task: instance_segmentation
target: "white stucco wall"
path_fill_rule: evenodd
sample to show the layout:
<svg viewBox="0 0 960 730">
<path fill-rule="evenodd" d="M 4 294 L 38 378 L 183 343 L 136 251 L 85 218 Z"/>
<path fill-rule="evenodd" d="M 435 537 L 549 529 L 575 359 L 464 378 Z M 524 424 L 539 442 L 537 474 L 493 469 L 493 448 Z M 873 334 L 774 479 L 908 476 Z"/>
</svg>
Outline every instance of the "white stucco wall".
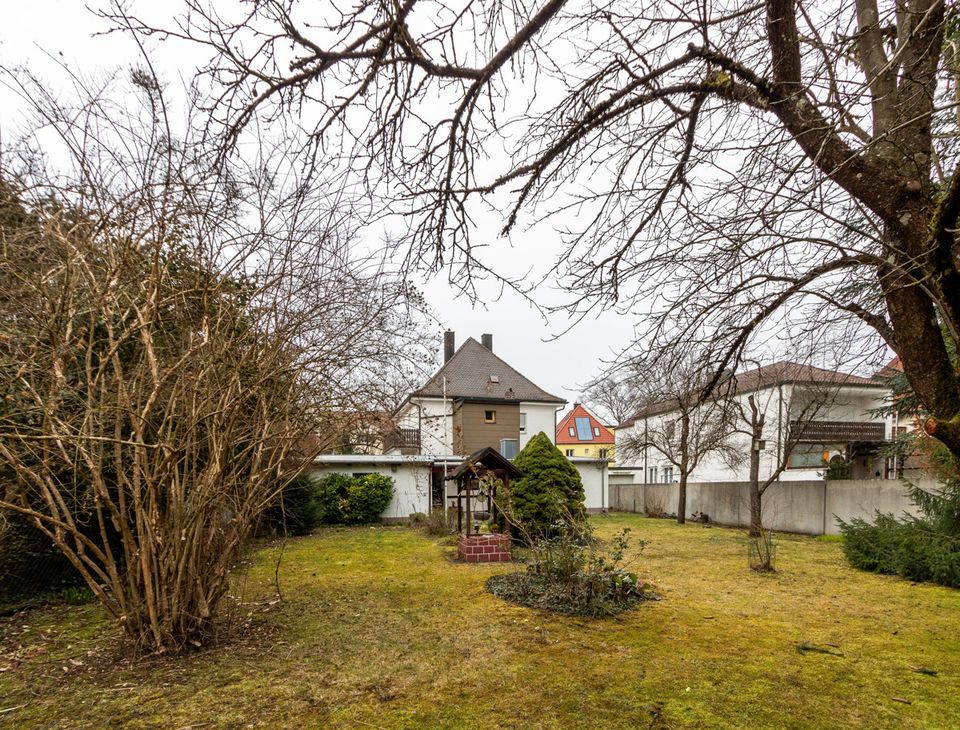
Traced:
<svg viewBox="0 0 960 730">
<path fill-rule="evenodd" d="M 585 506 L 588 511 L 600 511 L 610 507 L 607 503 L 609 484 L 609 463 L 605 460 L 593 459 L 582 457 L 573 457 L 569 459 L 579 472 L 584 487 L 585 497 Z"/>
<path fill-rule="evenodd" d="M 415 398 L 406 403 L 397 414 L 397 425 L 402 428 L 421 429 L 421 453 L 441 455 L 452 453 L 453 435 L 452 400 L 425 398 Z"/>
<path fill-rule="evenodd" d="M 415 460 L 408 457 L 366 457 L 362 455 L 346 456 L 320 456 L 310 470 L 311 475 L 320 476 L 332 473 L 342 473 L 350 475 L 362 473 L 376 473 L 386 475 L 394 480 L 394 494 L 390 504 L 381 515 L 382 519 L 404 519 L 414 512 L 428 513 L 430 508 L 431 463 L 423 460 Z"/>
<path fill-rule="evenodd" d="M 533 436 L 542 431 L 550 438 L 551 443 L 555 443 L 556 421 L 559 406 L 555 404 L 550 404 L 527 402 L 521 402 L 519 408 L 521 413 L 526 413 L 526 432 L 520 434 L 519 443 L 519 449 L 523 448 Z"/>
</svg>

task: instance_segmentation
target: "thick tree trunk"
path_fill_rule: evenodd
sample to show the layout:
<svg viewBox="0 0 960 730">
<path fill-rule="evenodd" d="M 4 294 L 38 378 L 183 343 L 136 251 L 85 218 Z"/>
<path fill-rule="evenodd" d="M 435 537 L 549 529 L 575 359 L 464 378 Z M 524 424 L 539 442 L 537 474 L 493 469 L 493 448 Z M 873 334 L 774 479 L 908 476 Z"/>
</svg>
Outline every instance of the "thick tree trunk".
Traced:
<svg viewBox="0 0 960 730">
<path fill-rule="evenodd" d="M 896 334 L 895 348 L 901 360 L 905 376 L 930 417 L 923 427 L 927 433 L 942 442 L 955 458 L 960 459 L 960 378 L 952 362 L 942 328 L 942 319 L 949 321 L 950 307 L 938 311 L 929 295 L 908 276 L 901 275 L 880 278 L 892 327 Z M 926 246 L 927 226 L 923 225 L 907 240 L 902 237 L 893 238 L 895 245 L 922 260 L 928 252 Z M 948 299 L 956 294 L 947 292 Z"/>
</svg>

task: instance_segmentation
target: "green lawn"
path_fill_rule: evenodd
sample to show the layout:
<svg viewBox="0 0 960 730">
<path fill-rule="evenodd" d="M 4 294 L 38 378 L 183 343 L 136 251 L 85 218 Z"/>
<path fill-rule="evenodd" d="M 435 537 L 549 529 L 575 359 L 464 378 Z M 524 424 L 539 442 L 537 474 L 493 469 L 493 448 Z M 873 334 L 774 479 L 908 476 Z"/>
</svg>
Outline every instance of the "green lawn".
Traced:
<svg viewBox="0 0 960 730">
<path fill-rule="evenodd" d="M 288 543 L 279 574 L 285 602 L 272 605 L 275 549 L 262 549 L 235 591 L 244 602 L 241 618 L 252 613 L 249 629 L 221 645 L 178 660 L 129 661 L 112 652 L 115 630 L 95 606 L 49 608 L 1 620 L 0 627 L 0 724 L 12 727 L 474 727 L 478 728 L 797 727 L 960 727 L 960 591 L 858 572 L 845 565 L 838 542 L 780 535 L 777 575 L 757 575 L 747 569 L 744 532 L 617 515 L 594 519 L 601 537 L 626 524 L 649 545 L 633 566 L 663 597 L 612 619 L 589 620 L 550 615 L 504 603 L 483 591 L 484 579 L 507 566 L 465 566 L 448 561 L 449 548 L 406 528 L 329 529 Z M 834 653 L 797 651 L 804 642 Z"/>
</svg>

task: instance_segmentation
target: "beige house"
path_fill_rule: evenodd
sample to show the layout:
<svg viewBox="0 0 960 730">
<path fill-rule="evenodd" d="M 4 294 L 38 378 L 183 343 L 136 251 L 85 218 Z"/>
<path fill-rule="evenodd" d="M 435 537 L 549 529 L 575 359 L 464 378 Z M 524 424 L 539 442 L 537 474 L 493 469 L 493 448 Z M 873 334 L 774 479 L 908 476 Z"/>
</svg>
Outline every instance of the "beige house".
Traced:
<svg viewBox="0 0 960 730">
<path fill-rule="evenodd" d="M 469 337 L 459 348 L 455 348 L 455 333 L 448 331 L 444 337 L 444 364 L 424 385 L 410 394 L 393 416 L 398 429 L 386 449 L 388 453 L 447 455 L 466 455 L 485 447 L 492 447 L 508 458 L 513 458 L 532 436 L 543 430 L 552 440 L 555 433 L 557 412 L 567 401 L 542 389 L 493 353 L 493 335 L 484 334 L 481 342 Z"/>
</svg>

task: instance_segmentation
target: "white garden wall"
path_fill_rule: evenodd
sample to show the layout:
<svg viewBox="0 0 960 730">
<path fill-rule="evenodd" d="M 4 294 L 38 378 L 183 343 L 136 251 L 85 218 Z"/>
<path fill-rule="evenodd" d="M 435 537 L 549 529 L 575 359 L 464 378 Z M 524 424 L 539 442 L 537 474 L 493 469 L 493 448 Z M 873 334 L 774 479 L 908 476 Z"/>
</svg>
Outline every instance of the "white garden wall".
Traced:
<svg viewBox="0 0 960 730">
<path fill-rule="evenodd" d="M 775 482 L 762 497 L 764 525 L 772 530 L 812 534 L 839 534 L 838 519 L 848 522 L 855 518 L 872 519 L 877 511 L 901 516 L 905 513 L 916 514 L 916 508 L 910 503 L 904 483 L 892 480 L 848 480 Z M 688 483 L 687 498 L 687 518 L 697 511 L 707 514 L 712 522 L 726 525 L 749 526 L 749 484 L 745 482 Z M 625 476 L 617 474 L 609 488 L 610 509 L 640 513 L 662 509 L 668 513 L 675 513 L 679 489 L 678 484 L 628 484 Z M 919 486 L 929 491 L 937 490 L 940 486 L 934 481 L 920 481 Z"/>
<path fill-rule="evenodd" d="M 585 493 L 585 506 L 589 512 L 598 512 L 608 509 L 609 472 L 607 460 L 593 459 L 582 457 L 569 458 L 580 474 Z"/>
</svg>

